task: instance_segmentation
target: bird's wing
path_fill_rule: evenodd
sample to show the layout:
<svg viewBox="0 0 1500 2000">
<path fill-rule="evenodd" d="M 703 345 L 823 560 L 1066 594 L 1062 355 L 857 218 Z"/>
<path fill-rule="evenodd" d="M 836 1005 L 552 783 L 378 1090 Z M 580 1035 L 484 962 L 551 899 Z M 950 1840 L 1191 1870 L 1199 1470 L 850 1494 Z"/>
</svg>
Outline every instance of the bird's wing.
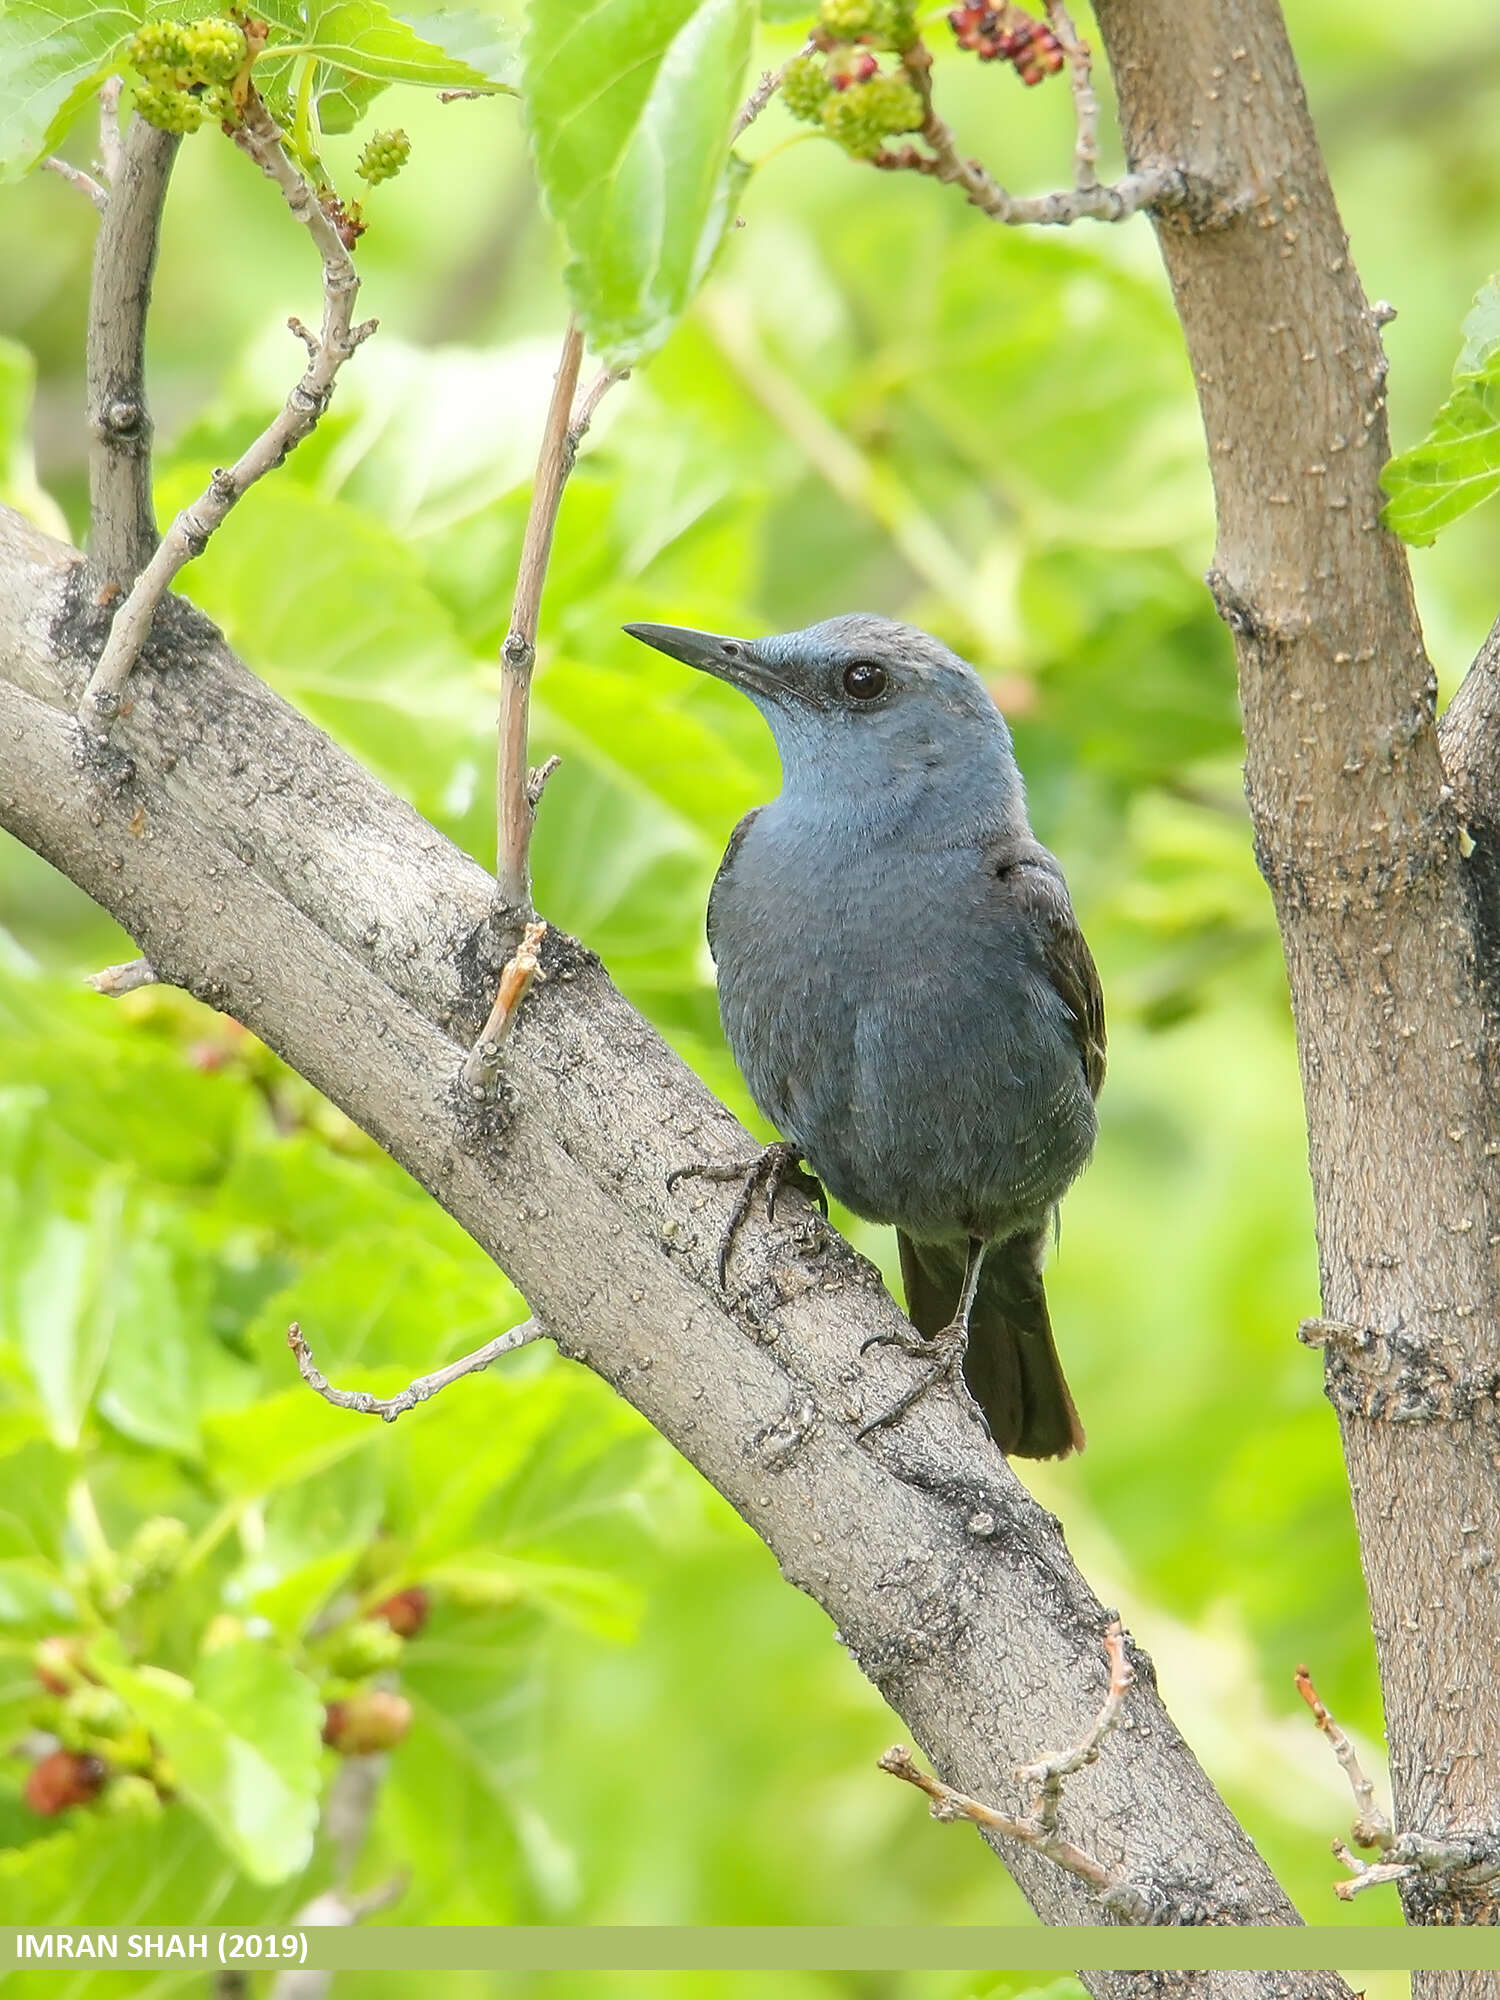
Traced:
<svg viewBox="0 0 1500 2000">
<path fill-rule="evenodd" d="M 751 825 L 761 808 L 756 807 L 746 814 L 735 827 L 710 889 L 706 914 L 706 933 L 711 954 L 713 954 L 715 931 L 715 899 L 733 864 Z"/>
<path fill-rule="evenodd" d="M 1061 871 L 1052 855 L 1037 842 L 1022 847 L 1007 843 L 992 850 L 989 857 L 1000 892 L 1015 915 L 1031 923 L 1039 939 L 1046 975 L 1070 1011 L 1074 1036 L 1091 1094 L 1097 1097 L 1104 1081 L 1106 1062 L 1106 1035 L 1103 996 L 1095 962 L 1075 918 Z"/>
</svg>

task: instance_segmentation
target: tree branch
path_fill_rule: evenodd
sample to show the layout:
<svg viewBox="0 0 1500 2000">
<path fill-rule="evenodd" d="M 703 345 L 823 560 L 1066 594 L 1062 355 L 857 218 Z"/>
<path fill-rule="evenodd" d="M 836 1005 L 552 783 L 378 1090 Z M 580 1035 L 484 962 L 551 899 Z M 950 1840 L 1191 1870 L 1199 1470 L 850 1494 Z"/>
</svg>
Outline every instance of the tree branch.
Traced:
<svg viewBox="0 0 1500 2000">
<path fill-rule="evenodd" d="M 80 718 L 88 734 L 105 739 L 120 708 L 122 692 L 150 632 L 157 609 L 177 573 L 197 555 L 247 489 L 276 466 L 314 429 L 330 401 L 338 369 L 375 327 L 375 321 L 351 324 L 360 280 L 340 231 L 284 148 L 280 131 L 252 89 L 234 134 L 236 141 L 282 192 L 293 215 L 309 230 L 323 267 L 323 315 L 317 337 L 295 320 L 288 323 L 308 349 L 308 367 L 275 419 L 230 469 L 216 469 L 205 492 L 178 516 L 119 607 L 80 706 Z M 92 307 L 95 318 L 109 318 L 115 293 L 105 288 L 97 265 Z M 138 360 L 143 359 L 144 293 L 135 337 Z M 127 176 L 132 139 L 138 130 L 153 130 L 137 118 L 127 134 Z M 149 456 L 140 475 L 149 489 Z"/>
<path fill-rule="evenodd" d="M 145 334 L 164 202 L 180 139 L 134 117 L 121 143 L 115 127 L 116 160 L 95 248 L 86 347 L 86 407 L 90 441 L 90 576 L 95 587 L 114 596 L 127 591 L 158 545 L 152 495 L 151 428 L 145 381 Z M 101 132 L 110 130 L 118 105 L 118 91 L 101 103 Z"/>
<path fill-rule="evenodd" d="M 751 1218 L 737 1244 L 734 1295 L 719 1290 L 714 1255 L 728 1194 L 709 1184 L 669 1195 L 665 1178 L 684 1153 L 737 1158 L 748 1136 L 612 987 L 597 960 L 553 928 L 542 951 L 547 978 L 520 1016 L 506 1052 L 510 1097 L 502 1113 L 455 1090 L 456 1070 L 488 1007 L 505 945 L 490 878 L 237 663 L 209 624 L 174 599 L 171 652 L 140 668 L 114 767 L 80 785 L 72 713 L 98 639 L 73 554 L 0 511 L 0 821 L 125 922 L 161 977 L 234 1014 L 375 1137 L 511 1275 L 561 1348 L 611 1382 L 722 1491 L 775 1552 L 786 1575 L 829 1609 L 852 1656 L 899 1713 L 946 1783 L 981 1798 L 1041 1742 L 1072 1741 L 1092 1716 L 1075 1683 L 1106 1619 L 1049 1517 L 945 1393 L 861 1447 L 854 1431 L 906 1381 L 900 1356 L 857 1360 L 861 1338 L 905 1323 L 876 1278 L 792 1192 L 773 1225 Z M 1171 1725 L 1139 1653 L 1128 1728 L 1068 1794 L 1083 1837 L 1152 1895 L 1164 1921 L 1296 1923 L 1295 1912 Z M 1031 1848 L 987 1835 L 1048 1921 L 1097 1922 L 1098 1903 Z M 1203 2000 L 1266 2000 L 1293 1990 L 1280 1975 L 1208 1975 Z M 1333 1975 L 1296 1975 L 1297 2000 L 1349 2000 Z M 1141 1991 L 1129 1975 L 1088 1975 L 1096 1994 L 1122 2000 Z"/>
<path fill-rule="evenodd" d="M 497 753 L 497 879 L 500 904 L 522 923 L 532 917 L 529 853 L 534 814 L 528 794 L 529 702 L 542 595 L 563 489 L 571 468 L 569 437 L 584 340 L 575 319 L 569 319 L 546 418 L 519 563 L 509 628 L 501 652 L 501 687 Z"/>
<path fill-rule="evenodd" d="M 392 1398 L 378 1398 L 369 1392 L 340 1390 L 332 1386 L 316 1365 L 307 1342 L 297 1321 L 290 1324 L 287 1339 L 303 1380 L 326 1401 L 339 1408 L 379 1416 L 388 1423 L 425 1402 L 462 1377 L 487 1369 L 495 1360 L 547 1335 L 546 1329 L 532 1318 L 501 1333 L 479 1350 L 416 1379 Z"/>
<path fill-rule="evenodd" d="M 1433 689 L 1402 547 L 1380 527 L 1379 472 L 1388 452 L 1380 329 L 1358 283 L 1276 0 L 1099 0 L 1095 9 L 1115 79 L 1128 161 L 1172 159 L 1183 173 L 1184 199 L 1157 217 L 1158 235 L 1195 373 L 1215 487 L 1220 532 L 1209 585 L 1234 638 L 1247 740 L 1246 782 L 1259 862 L 1275 901 L 1296 1019 L 1317 1214 L 1324 1320 L 1361 1336 L 1325 1342 L 1325 1385 L 1338 1410 L 1382 1670 L 1398 1822 L 1442 1831 L 1487 1825 L 1500 1772 L 1500 1707 L 1486 1695 L 1491 1669 L 1475 1652 L 1494 1627 L 1492 1551 L 1500 1548 L 1500 1487 L 1493 1470 L 1500 1371 L 1500 1304 L 1492 1247 L 1500 1240 L 1497 1122 L 1458 822 L 1438 754 Z M 1495 1899 L 1454 1885 L 1431 1896 L 1402 1883 L 1411 1920 L 1493 1920 Z"/>
<path fill-rule="evenodd" d="M 1125 1695 L 1135 1678 L 1127 1659 L 1123 1630 L 1118 1620 L 1112 1620 L 1104 1634 L 1111 1675 L 1105 1699 L 1092 1725 L 1072 1748 L 1021 1766 L 1016 1775 L 1031 1794 L 1028 1808 L 1019 1816 L 1004 1814 L 950 1787 L 918 1768 L 904 1747 L 895 1745 L 878 1760 L 879 1768 L 917 1787 L 929 1797 L 932 1817 L 946 1822 L 961 1818 L 1033 1848 L 1054 1865 L 1084 1881 L 1103 1907 L 1131 1924 L 1151 1924 L 1156 1913 L 1151 1897 L 1058 1832 L 1064 1780 L 1096 1761 L 1105 1740 L 1119 1724 Z"/>
<path fill-rule="evenodd" d="M 44 169 L 55 174 L 88 198 L 102 216 L 108 207 L 108 194 L 104 186 L 89 173 L 57 155 L 49 155 L 41 163 Z"/>
<path fill-rule="evenodd" d="M 962 156 L 952 131 L 936 108 L 931 79 L 932 56 L 921 39 L 902 53 L 902 63 L 922 101 L 924 116 L 919 135 L 930 150 L 925 154 L 913 146 L 887 147 L 870 162 L 879 169 L 917 171 L 960 189 L 968 201 L 992 219 L 1008 226 L 1033 225 L 1069 226 L 1085 218 L 1116 223 L 1141 210 L 1166 208 L 1181 198 L 1183 181 L 1177 166 L 1167 160 L 1149 164 L 1110 185 L 1099 184 L 1091 166 L 1097 155 L 1097 103 L 1093 98 L 1088 50 L 1072 35 L 1073 63 L 1074 100 L 1080 119 L 1076 156 L 1078 177 L 1074 188 L 1037 196 L 1016 196 L 993 178 L 980 162 Z"/>
</svg>

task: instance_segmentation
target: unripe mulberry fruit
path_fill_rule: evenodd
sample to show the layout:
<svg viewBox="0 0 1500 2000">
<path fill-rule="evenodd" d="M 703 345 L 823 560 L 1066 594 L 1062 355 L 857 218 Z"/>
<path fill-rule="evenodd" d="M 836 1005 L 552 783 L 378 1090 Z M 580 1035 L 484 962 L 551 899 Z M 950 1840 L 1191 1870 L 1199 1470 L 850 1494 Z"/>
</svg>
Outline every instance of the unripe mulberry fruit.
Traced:
<svg viewBox="0 0 1500 2000">
<path fill-rule="evenodd" d="M 88 1678 L 82 1663 L 83 1641 L 76 1637 L 53 1635 L 38 1641 L 32 1656 L 33 1671 L 43 1687 L 53 1695 L 66 1696 Z"/>
<path fill-rule="evenodd" d="M 160 1818 L 164 1804 L 156 1786 L 149 1778 L 137 1773 L 118 1774 L 106 1784 L 99 1798 L 99 1810 L 110 1817 L 148 1821 Z"/>
<path fill-rule="evenodd" d="M 394 1594 L 375 1607 L 371 1615 L 375 1619 L 382 1620 L 404 1640 L 413 1637 L 425 1627 L 430 1613 L 430 1600 L 428 1591 L 420 1586 L 412 1586 Z"/>
<path fill-rule="evenodd" d="M 836 40 L 851 41 L 875 28 L 878 9 L 877 0 L 820 0 L 819 23 L 829 37 Z"/>
<path fill-rule="evenodd" d="M 227 84 L 235 77 L 244 63 L 247 52 L 246 36 L 234 21 L 222 18 L 206 18 L 193 24 L 184 31 L 191 65 L 197 80 L 207 84 Z"/>
<path fill-rule="evenodd" d="M 133 107 L 146 123 L 166 132 L 185 135 L 198 130 L 203 121 L 203 108 L 199 100 L 186 91 L 142 84 L 136 88 Z"/>
<path fill-rule="evenodd" d="M 411 141 L 403 129 L 375 133 L 364 146 L 356 166 L 356 172 L 372 186 L 395 177 L 410 157 Z"/>
<path fill-rule="evenodd" d="M 793 59 L 784 71 L 781 89 L 782 98 L 791 115 L 806 122 L 817 122 L 830 87 L 823 63 L 816 55 L 802 55 Z"/>
<path fill-rule="evenodd" d="M 190 1544 L 191 1534 L 186 1524 L 176 1517 L 153 1517 L 142 1523 L 133 1536 L 125 1552 L 124 1573 L 127 1584 L 134 1591 L 150 1591 L 162 1588 L 177 1572 Z"/>
<path fill-rule="evenodd" d="M 179 22 L 158 20 L 145 23 L 133 37 L 126 51 L 127 61 L 144 78 L 160 87 L 181 88 L 190 80 L 192 57 L 188 30 Z"/>
<path fill-rule="evenodd" d="M 368 1689 L 327 1705 L 322 1740 L 343 1755 L 366 1755 L 394 1748 L 404 1740 L 410 1729 L 413 1713 L 411 1703 L 401 1696 L 381 1689 Z"/>
<path fill-rule="evenodd" d="M 124 1701 L 108 1687 L 85 1683 L 66 1696 L 56 1730 L 68 1748 L 85 1752 L 92 1748 L 93 1739 L 111 1739 L 120 1736 L 130 1725 L 130 1712 Z"/>
<path fill-rule="evenodd" d="M 60 1748 L 40 1759 L 29 1772 L 24 1791 L 25 1804 L 40 1817 L 54 1817 L 73 1806 L 88 1803 L 98 1796 L 107 1778 L 107 1768 L 98 1757 Z"/>
<path fill-rule="evenodd" d="M 916 88 L 898 78 L 878 76 L 833 93 L 823 107 L 821 117 L 827 133 L 856 158 L 873 158 L 878 154 L 887 135 L 919 129 L 923 121 L 923 108 Z"/>
<path fill-rule="evenodd" d="M 334 1672 L 348 1679 L 360 1679 L 392 1666 L 398 1661 L 404 1648 L 404 1639 L 390 1624 L 379 1618 L 368 1618 L 354 1623 L 339 1636 L 329 1660 Z"/>
</svg>

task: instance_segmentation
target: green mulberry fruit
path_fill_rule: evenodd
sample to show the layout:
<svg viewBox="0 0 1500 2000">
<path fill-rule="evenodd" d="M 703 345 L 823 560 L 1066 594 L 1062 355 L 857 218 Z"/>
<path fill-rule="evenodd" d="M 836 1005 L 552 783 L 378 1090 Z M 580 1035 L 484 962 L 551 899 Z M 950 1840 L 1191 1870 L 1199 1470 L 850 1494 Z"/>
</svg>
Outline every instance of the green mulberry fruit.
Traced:
<svg viewBox="0 0 1500 2000">
<path fill-rule="evenodd" d="M 162 1588 L 175 1575 L 190 1544 L 191 1534 L 186 1524 L 176 1517 L 153 1517 L 140 1524 L 125 1551 L 124 1572 L 128 1587 L 134 1591 L 150 1591 Z M 199 99 L 189 99 L 200 118 L 203 107 Z"/>
<path fill-rule="evenodd" d="M 872 30 L 876 25 L 876 17 L 880 10 L 879 0 L 821 0 L 819 15 L 820 25 L 830 37 L 842 41 L 851 41 Z"/>
<path fill-rule="evenodd" d="M 203 122 L 203 106 L 198 99 L 185 90 L 143 84 L 137 87 L 134 98 L 135 111 L 148 123 L 168 133 L 187 134 L 196 131 Z"/>
<path fill-rule="evenodd" d="M 405 1642 L 395 1630 L 381 1619 L 363 1619 L 352 1624 L 340 1635 L 332 1653 L 330 1664 L 334 1672 L 350 1680 L 360 1679 L 394 1665 L 401 1658 Z"/>
<path fill-rule="evenodd" d="M 123 1734 L 130 1724 L 130 1713 L 124 1701 L 109 1688 L 85 1683 L 66 1698 L 58 1719 L 58 1735 L 66 1747 L 79 1751 L 93 1750 L 98 1739 L 113 1739 Z"/>
<path fill-rule="evenodd" d="M 360 155 L 356 168 L 357 173 L 372 186 L 395 177 L 410 157 L 411 143 L 404 130 L 377 132 L 368 140 Z"/>
<path fill-rule="evenodd" d="M 850 84 L 846 89 L 831 94 L 822 107 L 820 115 L 827 134 L 856 158 L 873 159 L 880 151 L 886 136 L 919 129 L 924 119 L 921 99 L 913 86 L 898 78 L 879 76 Z"/>
<path fill-rule="evenodd" d="M 237 74 L 245 61 L 247 46 L 245 35 L 237 24 L 225 18 L 209 17 L 194 23 L 184 31 L 195 80 L 209 85 L 230 83 Z"/>
<path fill-rule="evenodd" d="M 815 55 L 802 55 L 793 59 L 786 67 L 781 85 L 783 101 L 791 115 L 806 122 L 816 122 L 821 116 L 823 104 L 829 95 L 830 88 L 822 61 Z"/>
<path fill-rule="evenodd" d="M 141 77 L 160 88 L 181 89 L 191 80 L 192 58 L 189 31 L 179 22 L 158 20 L 146 23 L 135 34 L 127 50 L 128 61 Z"/>
</svg>

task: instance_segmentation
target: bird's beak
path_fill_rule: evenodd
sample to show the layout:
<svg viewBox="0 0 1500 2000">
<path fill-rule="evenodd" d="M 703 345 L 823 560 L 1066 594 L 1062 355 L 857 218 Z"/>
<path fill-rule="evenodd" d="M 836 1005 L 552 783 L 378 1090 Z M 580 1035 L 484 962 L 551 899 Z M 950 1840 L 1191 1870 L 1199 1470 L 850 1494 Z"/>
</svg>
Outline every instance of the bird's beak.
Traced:
<svg viewBox="0 0 1500 2000">
<path fill-rule="evenodd" d="M 795 691 L 757 660 L 752 642 L 686 628 L 646 623 L 632 623 L 622 627 L 627 634 L 683 663 L 728 682 L 748 692 L 784 696 Z"/>
</svg>

